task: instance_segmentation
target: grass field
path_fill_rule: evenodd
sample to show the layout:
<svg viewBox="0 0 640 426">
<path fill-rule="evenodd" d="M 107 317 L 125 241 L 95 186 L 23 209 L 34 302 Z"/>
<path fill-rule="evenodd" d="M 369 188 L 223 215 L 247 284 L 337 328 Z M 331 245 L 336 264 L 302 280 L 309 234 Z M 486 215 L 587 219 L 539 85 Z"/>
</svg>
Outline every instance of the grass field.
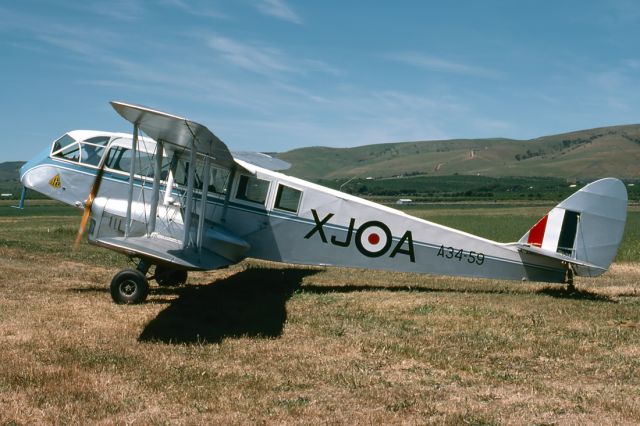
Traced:
<svg viewBox="0 0 640 426">
<path fill-rule="evenodd" d="M 80 213 L 51 203 L 33 201 L 30 209 L 22 212 L 0 205 L 0 424 L 68 423 L 187 424 L 213 423 L 336 424 L 637 424 L 640 414 L 640 210 L 631 210 L 624 240 L 617 261 L 606 275 L 596 279 L 577 279 L 577 292 L 569 293 L 562 287 L 541 284 L 455 278 L 362 270 L 312 268 L 247 261 L 225 270 L 191 274 L 188 286 L 170 289 L 154 287 L 146 304 L 124 307 L 112 303 L 106 286 L 115 272 L 129 263 L 124 257 L 85 244 L 75 253 L 71 248 Z M 503 241 L 518 239 L 549 207 L 440 205 L 411 207 L 412 214 Z"/>
</svg>

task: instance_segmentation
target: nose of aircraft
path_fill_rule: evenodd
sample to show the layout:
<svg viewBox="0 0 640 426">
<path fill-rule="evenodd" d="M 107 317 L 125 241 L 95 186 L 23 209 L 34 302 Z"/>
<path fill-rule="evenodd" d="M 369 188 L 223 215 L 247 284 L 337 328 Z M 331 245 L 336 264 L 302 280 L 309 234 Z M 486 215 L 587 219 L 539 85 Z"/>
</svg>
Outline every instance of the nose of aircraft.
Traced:
<svg viewBox="0 0 640 426">
<path fill-rule="evenodd" d="M 20 176 L 20 180 L 23 186 L 29 187 L 28 183 L 28 179 L 29 171 L 36 167 L 36 166 L 40 164 L 48 157 L 50 150 L 51 149 L 47 147 L 40 152 L 35 156 L 24 164 L 19 171 Z"/>
</svg>

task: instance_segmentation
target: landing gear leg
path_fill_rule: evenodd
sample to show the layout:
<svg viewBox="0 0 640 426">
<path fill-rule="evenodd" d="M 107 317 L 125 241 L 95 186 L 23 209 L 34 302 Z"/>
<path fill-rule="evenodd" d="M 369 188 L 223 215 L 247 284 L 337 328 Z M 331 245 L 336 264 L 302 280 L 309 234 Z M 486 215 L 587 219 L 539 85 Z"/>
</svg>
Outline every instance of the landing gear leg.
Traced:
<svg viewBox="0 0 640 426">
<path fill-rule="evenodd" d="M 146 275 L 151 266 L 151 264 L 150 264 L 143 259 L 140 259 L 136 269 L 142 273 Z"/>
<path fill-rule="evenodd" d="M 576 291 L 576 289 L 574 283 L 574 274 L 573 267 L 569 264 L 567 271 L 565 280 L 567 284 L 567 291 L 572 293 Z"/>
</svg>

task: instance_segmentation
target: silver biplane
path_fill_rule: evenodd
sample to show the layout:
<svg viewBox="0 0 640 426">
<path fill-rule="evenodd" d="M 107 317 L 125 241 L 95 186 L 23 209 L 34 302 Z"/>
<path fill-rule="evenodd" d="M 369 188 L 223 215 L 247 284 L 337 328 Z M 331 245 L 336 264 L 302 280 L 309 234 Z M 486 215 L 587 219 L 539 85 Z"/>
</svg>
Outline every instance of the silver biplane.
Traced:
<svg viewBox="0 0 640 426">
<path fill-rule="evenodd" d="M 63 135 L 41 154 L 22 166 L 20 179 L 25 187 L 85 210 L 76 241 L 80 241 L 88 224 L 88 242 L 125 254 L 137 260 L 137 268 L 121 270 L 113 278 L 110 288 L 115 303 L 139 303 L 147 298 L 150 279 L 161 285 L 184 284 L 189 270 L 212 270 L 232 265 L 248 257 L 298 264 L 325 265 L 514 280 L 526 280 L 573 284 L 573 276 L 599 276 L 609 268 L 622 238 L 626 219 L 627 193 L 624 184 L 616 178 L 605 178 L 587 185 L 555 207 L 516 242 L 500 243 L 426 221 L 385 206 L 280 173 L 289 164 L 261 153 L 233 152 L 205 126 L 180 117 L 133 104 L 112 101 L 113 108 L 133 125 L 133 134 L 76 130 Z"/>
</svg>

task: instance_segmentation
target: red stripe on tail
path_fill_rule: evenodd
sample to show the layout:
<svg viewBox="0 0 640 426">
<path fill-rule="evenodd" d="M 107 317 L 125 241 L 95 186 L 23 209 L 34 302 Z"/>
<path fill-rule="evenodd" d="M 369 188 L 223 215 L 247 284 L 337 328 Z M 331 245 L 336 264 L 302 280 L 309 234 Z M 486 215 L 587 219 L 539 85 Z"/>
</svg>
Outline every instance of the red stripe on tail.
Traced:
<svg viewBox="0 0 640 426">
<path fill-rule="evenodd" d="M 547 223 L 548 215 L 546 215 L 541 219 L 530 229 L 527 243 L 534 246 L 541 247 Z"/>
</svg>

